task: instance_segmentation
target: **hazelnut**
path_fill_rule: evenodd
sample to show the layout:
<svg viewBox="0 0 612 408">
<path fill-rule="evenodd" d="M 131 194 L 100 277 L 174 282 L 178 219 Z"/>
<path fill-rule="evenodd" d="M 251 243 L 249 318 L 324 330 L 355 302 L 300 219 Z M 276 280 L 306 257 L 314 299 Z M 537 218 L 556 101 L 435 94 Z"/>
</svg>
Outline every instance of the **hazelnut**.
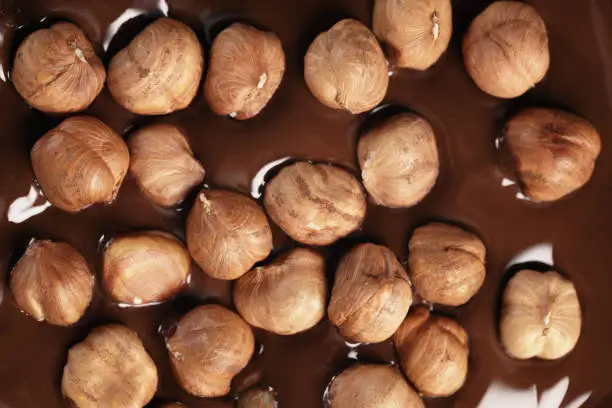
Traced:
<svg viewBox="0 0 612 408">
<path fill-rule="evenodd" d="M 266 216 L 256 201 L 244 195 L 230 191 L 214 190 L 201 190 L 188 217 L 186 231 L 188 248 L 192 256 L 203 270 L 210 276 L 218 279 L 231 280 L 242 276 L 252 268 L 254 264 L 266 258 L 273 248 L 272 233 Z"/>
<path fill-rule="evenodd" d="M 257 115 L 264 108 L 278 88 L 282 80 L 285 69 L 285 57 L 280 40 L 275 34 L 258 30 L 245 24 L 235 23 L 221 32 L 214 41 L 211 49 L 209 70 L 204 85 L 205 96 L 212 110 L 219 115 L 228 115 L 237 119 L 247 119 Z"/>
<path fill-rule="evenodd" d="M 437 316 L 431 316 L 429 310 L 425 307 L 420 307 L 411 312 L 395 334 L 393 339 L 400 359 L 401 365 L 407 377 L 423 395 L 444 397 L 452 395 L 463 386 L 468 371 L 468 353 L 467 334 L 463 328 L 453 320 L 445 317 Z"/>
<path fill-rule="evenodd" d="M 266 266 L 256 268 L 239 278 L 234 285 L 234 299 L 235 307 L 244 319 L 252 326 L 264 329 L 277 334 L 289 335 L 304 331 L 313 327 L 324 317 L 327 289 L 326 285 L 324 260 L 321 255 L 309 249 L 297 248 L 281 256 L 274 262 Z"/>
<path fill-rule="evenodd" d="M 160 18 L 148 26 L 132 40 L 130 44 L 114 56 L 109 65 L 108 80 L 108 87 L 115 100 L 126 109 L 136 114 L 149 115 L 157 115 L 166 114 L 186 108 L 194 98 L 198 89 L 204 66 L 203 53 L 197 37 L 189 27 L 178 21 L 168 18 Z"/>
<path fill-rule="evenodd" d="M 558 359 L 566 355 L 573 350 L 580 336 L 581 328 L 581 310 L 575 287 L 571 282 L 555 271 L 543 273 L 527 270 L 521 270 L 509 282 L 504 292 L 501 316 L 500 331 L 502 343 L 510 357 L 521 359 L 529 359 L 535 357 L 548 360 Z"/>
<path fill-rule="evenodd" d="M 40 29 L 27 36 L 19 47 L 15 56 L 12 78 L 16 90 L 31 106 L 44 112 L 55 113 L 65 113 L 78 111 L 87 108 L 101 92 L 106 79 L 105 69 L 89 41 L 78 27 L 70 23 L 57 23 L 46 29 Z"/>
<path fill-rule="evenodd" d="M 370 195 L 377 204 L 387 207 L 410 207 L 422 200 L 432 189 L 437 179 L 439 172 L 439 161 L 435 135 L 429 123 L 424 119 L 416 115 L 408 113 L 402 113 L 393 116 L 383 122 L 363 135 L 358 142 L 358 158 L 364 186 Z"/>
<path fill-rule="evenodd" d="M 145 406 L 153 397 L 157 389 L 158 379 L 156 366 L 136 334 L 123 325 L 112 324 L 95 328 L 84 341 L 75 345 L 69 350 L 67 362 L 64 368 L 61 387 L 64 396 L 72 406 L 80 408 L 116 407 L 129 407 L 140 408 Z"/>
<path fill-rule="evenodd" d="M 69 212 L 76 212 L 97 203 L 107 203 L 113 201 L 117 194 L 129 166 L 129 153 L 126 144 L 115 132 L 99 120 L 90 116 L 78 116 L 66 119 L 39 139 L 31 150 L 31 159 L 34 172 L 47 199 L 56 207 Z"/>
<path fill-rule="evenodd" d="M 419 70 L 426 70 L 438 60 L 448 47 L 452 32 L 452 9 L 450 0 L 432 0 L 428 1 L 414 0 L 375 0 L 373 15 L 373 30 L 377 37 L 391 49 L 397 66 Z"/>
<path fill-rule="evenodd" d="M 588 121 L 572 114 L 558 110 L 539 108 L 529 108 L 522 111 L 508 122 L 505 129 L 502 147 L 505 153 L 510 155 L 514 163 L 517 179 L 524 194 L 534 201 L 547 202 L 559 199 L 577 190 L 587 183 L 594 171 L 595 162 L 601 151 L 601 141 L 598 132 Z"/>
<path fill-rule="evenodd" d="M 257 387 L 249 390 L 242 394 L 238 400 L 237 408 L 277 408 L 277 402 L 273 393 L 271 390 Z"/>
<path fill-rule="evenodd" d="M 175 126 L 167 124 L 154 124 L 138 130 L 129 138 L 128 144 L 131 155 L 130 170 L 142 191 L 153 201 L 159 205 L 166 207 L 174 206 L 183 201 L 190 190 L 202 182 L 205 172 L 200 162 L 195 158 L 185 135 Z"/>
<path fill-rule="evenodd" d="M 320 34 L 310 46 L 305 57 L 304 77 L 308 87 L 314 96 L 323 104 L 334 109 L 343 109 L 355 114 L 367 111 L 378 105 L 386 95 L 389 80 L 386 60 L 376 38 L 368 28 L 358 21 L 350 19 L 345 19 L 335 24 L 329 31 Z"/>
<path fill-rule="evenodd" d="M 24 254 L 12 270 L 11 274 L 10 287 L 17 303 L 22 310 L 36 320 L 62 326 L 70 325 L 78 321 L 84 314 L 92 299 L 94 279 L 86 261 L 73 247 L 65 243 L 37 240 L 33 240 L 29 245 Z"/>
<path fill-rule="evenodd" d="M 216 397 L 226 395 L 229 391 L 232 378 L 246 366 L 254 352 L 254 338 L 251 328 L 236 314 L 218 305 L 205 305 L 197 308 L 188 313 L 178 322 L 175 332 L 167 339 L 166 344 L 175 374 L 182 387 L 188 392 L 199 397 Z"/>
<path fill-rule="evenodd" d="M 496 1 L 475 18 L 463 40 L 464 63 L 469 74 L 480 89 L 489 94 L 501 98 L 514 98 L 523 94 L 542 80 L 548 71 L 550 60 L 547 31 L 544 21 L 533 7 L 524 3 L 513 1 Z"/>
<path fill-rule="evenodd" d="M 406 272 L 391 250 L 383 246 L 366 243 L 357 246 L 347 253 L 341 260 L 336 271 L 335 279 L 328 311 L 330 321 L 339 328 L 341 335 L 348 340 L 353 342 L 376 343 L 384 341 L 391 337 L 399 327 L 409 310 L 412 300 L 412 293 Z"/>
<path fill-rule="evenodd" d="M 328 245 L 358 229 L 364 220 L 366 211 L 366 199 L 360 184 L 352 174 L 338 167 L 326 164 L 315 164 L 307 162 L 298 162 L 283 168 L 269 183 L 265 191 L 264 204 L 270 218 L 294 240 L 309 245 Z"/>
<path fill-rule="evenodd" d="M 483 284 L 485 277 L 485 266 L 486 248 L 482 242 L 477 236 L 458 227 L 441 223 L 431 223 L 416 229 L 409 243 L 409 269 L 416 292 L 426 301 L 449 306 L 459 306 L 465 304 L 473 297 Z"/>
</svg>

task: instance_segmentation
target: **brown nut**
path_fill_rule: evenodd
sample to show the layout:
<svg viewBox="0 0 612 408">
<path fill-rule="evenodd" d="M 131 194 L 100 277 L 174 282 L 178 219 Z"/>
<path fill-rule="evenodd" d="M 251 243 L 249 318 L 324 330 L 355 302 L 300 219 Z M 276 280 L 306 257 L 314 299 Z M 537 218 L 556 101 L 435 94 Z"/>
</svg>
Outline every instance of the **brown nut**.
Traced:
<svg viewBox="0 0 612 408">
<path fill-rule="evenodd" d="M 320 34 L 310 46 L 305 57 L 304 77 L 308 87 L 312 93 L 321 103 L 332 108 L 346 110 L 354 114 L 365 112 L 377 106 L 385 97 L 389 81 L 387 64 L 384 55 L 376 38 L 368 28 L 358 21 L 350 19 L 346 19 L 337 23 L 328 31 Z"/>
<path fill-rule="evenodd" d="M 76 212 L 94 204 L 112 202 L 115 198 L 129 167 L 129 151 L 124 141 L 111 129 L 98 119 L 90 116 L 79 116 L 66 119 L 36 142 L 31 151 L 31 159 L 34 172 L 48 200 L 56 207 L 68 212 Z"/>
<path fill-rule="evenodd" d="M 512 158 L 519 184 L 524 194 L 534 201 L 547 202 L 559 199 L 575 191 L 585 185 L 593 174 L 596 160 L 601 150 L 601 139 L 596 129 L 586 120 L 575 115 L 558 110 L 539 108 L 529 108 L 522 111 L 508 122 L 505 129 L 502 150 Z"/>
<path fill-rule="evenodd" d="M 424 307 L 419 307 L 410 313 L 394 336 L 394 342 L 400 358 L 401 365 L 407 377 L 423 395 L 444 397 L 452 395 L 463 386 L 468 370 L 468 353 L 467 334 L 463 328 L 453 320 L 445 317 L 431 316 L 429 310 Z"/>
<path fill-rule="evenodd" d="M 573 350 L 580 336 L 581 330 L 581 310 L 575 287 L 571 282 L 556 272 L 552 271 L 544 273 L 527 270 L 521 270 L 509 282 L 504 292 L 500 328 L 501 341 L 508 354 L 514 358 L 521 359 L 527 359 L 535 357 L 550 360 L 561 358 Z"/>
<path fill-rule="evenodd" d="M 11 275 L 10 287 L 17 303 L 22 310 L 36 320 L 62 326 L 70 325 L 77 322 L 84 314 L 92 299 L 94 279 L 86 261 L 73 247 L 65 243 L 37 240 L 33 240 L 29 245 L 24 254 L 12 270 Z"/>
<path fill-rule="evenodd" d="M 388 46 L 394 55 L 395 62 L 398 67 L 410 68 L 418 70 L 426 70 L 436 62 L 447 49 L 452 33 L 452 9 L 450 0 L 375 0 L 373 15 L 373 30 L 377 37 Z"/>
<path fill-rule="evenodd" d="M 248 390 L 244 393 L 240 395 L 239 400 L 238 398 L 237 408 L 277 408 L 278 405 L 273 392 L 269 389 L 259 388 L 261 387 L 257 387 Z"/>
<path fill-rule="evenodd" d="M 282 169 L 268 184 L 265 191 L 264 204 L 270 218 L 294 240 L 309 245 L 328 245 L 358 229 L 364 220 L 366 211 L 366 199 L 361 186 L 354 176 L 342 169 L 328 164 L 314 164 L 307 162 L 299 162 Z"/>
<path fill-rule="evenodd" d="M 480 89 L 489 94 L 501 98 L 516 98 L 531 89 L 544 78 L 549 68 L 550 60 L 547 31 L 544 21 L 533 7 L 524 3 L 513 1 L 496 1 L 475 18 L 463 40 L 464 63 L 469 74 Z"/>
<path fill-rule="evenodd" d="M 353 342 L 376 343 L 384 341 L 391 337 L 399 327 L 409 310 L 412 300 L 412 293 L 406 272 L 391 250 L 383 246 L 366 243 L 357 246 L 347 253 L 341 260 L 336 271 L 335 279 L 328 311 L 329 320 L 339 328 L 341 335 L 348 340 Z"/>
<path fill-rule="evenodd" d="M 186 391 L 198 397 L 216 397 L 226 395 L 229 391 L 232 378 L 244 368 L 254 353 L 254 338 L 251 328 L 236 314 L 220 306 L 214 305 L 203 305 L 189 312 L 179 321 L 173 334 L 167 339 L 166 344 L 177 380 Z"/>
<path fill-rule="evenodd" d="M 101 407 L 132 408 L 142 408 L 154 397 L 158 382 L 158 378 L 156 366 L 136 334 L 126 327 L 121 325 L 113 324 L 99 327 L 94 329 L 83 342 L 77 344 L 69 350 L 67 362 L 64 368 L 61 387 L 64 396 L 72 406 L 79 408 L 97 408 Z"/>
<path fill-rule="evenodd" d="M 402 113 L 393 116 L 367 132 L 358 140 L 358 159 L 364 186 L 370 195 L 377 204 L 387 207 L 410 207 L 422 200 L 431 190 L 435 184 L 439 173 L 439 159 L 434 131 L 426 120 L 416 115 L 408 113 Z"/>
<path fill-rule="evenodd" d="M 78 27 L 70 23 L 57 23 L 46 29 L 40 29 L 27 36 L 17 50 L 12 73 L 12 80 L 17 91 L 31 106 L 44 112 L 55 113 L 65 113 L 83 110 L 91 104 L 101 91 L 106 79 L 105 69 L 89 41 Z"/>
<path fill-rule="evenodd" d="M 274 262 L 266 266 L 256 268 L 239 278 L 234 285 L 234 299 L 235 307 L 243 318 L 252 326 L 264 329 L 277 334 L 289 335 L 304 331 L 313 327 L 324 317 L 327 289 L 326 284 L 324 259 L 320 254 L 308 249 L 297 248 L 281 256 Z"/>
<path fill-rule="evenodd" d="M 270 253 L 273 247 L 272 234 L 268 221 L 263 211 L 257 203 L 249 197 L 235 192 L 219 190 L 202 190 L 196 200 L 187 220 L 186 232 L 189 251 L 200 267 L 209 275 L 217 279 L 230 280 L 235 279 L 243 275 L 251 269 L 254 264 L 265 259 Z"/>
<path fill-rule="evenodd" d="M 175 126 L 167 124 L 154 124 L 138 130 L 129 137 L 128 144 L 131 155 L 130 170 L 141 190 L 153 201 L 159 205 L 166 207 L 175 206 L 184 200 L 189 191 L 203 181 L 205 172 L 200 162 L 195 158 L 185 135 Z"/>
<path fill-rule="evenodd" d="M 189 27 L 178 21 L 168 18 L 160 18 L 148 26 L 132 40 L 130 44 L 114 56 L 109 65 L 108 80 L 108 87 L 115 100 L 126 109 L 136 114 L 149 115 L 157 115 L 166 114 L 186 108 L 194 98 L 198 89 L 204 66 L 202 49 L 197 37 Z"/>
<path fill-rule="evenodd" d="M 221 32 L 213 43 L 210 56 L 210 64 L 204 86 L 205 96 L 212 110 L 219 115 L 225 115 L 242 120 L 255 116 L 264 108 L 278 88 L 282 80 L 285 69 L 285 57 L 281 42 L 275 34 L 261 31 L 245 24 L 235 23 Z"/>
</svg>

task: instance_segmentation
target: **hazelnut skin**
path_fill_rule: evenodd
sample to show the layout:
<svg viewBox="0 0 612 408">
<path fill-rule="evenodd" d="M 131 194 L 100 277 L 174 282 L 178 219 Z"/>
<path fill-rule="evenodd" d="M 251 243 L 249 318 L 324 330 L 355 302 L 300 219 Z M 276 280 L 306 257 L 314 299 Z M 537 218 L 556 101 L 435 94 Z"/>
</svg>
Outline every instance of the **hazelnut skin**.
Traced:
<svg viewBox="0 0 612 408">
<path fill-rule="evenodd" d="M 297 248 L 281 256 L 274 262 L 266 266 L 256 268 L 239 278 L 234 285 L 234 304 L 241 316 L 251 325 L 281 335 L 290 335 L 307 330 L 315 326 L 325 315 L 327 288 L 325 276 L 325 266 L 323 256 L 309 249 Z"/>
<path fill-rule="evenodd" d="M 504 292 L 500 328 L 501 341 L 507 353 L 512 357 L 518 359 L 529 359 L 535 357 L 548 360 L 558 359 L 566 355 L 573 350 L 578 341 L 581 331 L 581 312 L 579 300 L 574 285 L 568 280 L 555 271 L 543 273 L 527 270 L 521 270 L 509 282 Z"/>
<path fill-rule="evenodd" d="M 423 199 L 431 190 L 435 184 L 439 173 L 439 159 L 434 131 L 426 120 L 416 115 L 408 113 L 401 113 L 388 118 L 379 125 L 362 135 L 358 142 L 357 153 L 364 186 L 374 201 L 379 205 L 392 208 L 413 206 Z"/>
<path fill-rule="evenodd" d="M 276 35 L 272 33 L 261 31 L 245 24 L 235 23 L 221 32 L 214 41 L 211 49 L 210 64 L 204 86 L 205 96 L 212 110 L 219 115 L 225 115 L 242 120 L 255 116 L 264 108 L 278 88 L 282 80 L 285 69 L 285 55 L 280 41 Z"/>
<path fill-rule="evenodd" d="M 29 245 L 24 254 L 12 270 L 11 275 L 10 287 L 17 303 L 23 311 L 38 321 L 45 321 L 51 324 L 65 326 L 75 323 L 83 316 L 92 299 L 93 292 L 94 278 L 85 259 L 71 246 L 65 243 L 37 240 L 33 240 Z"/>
<path fill-rule="evenodd" d="M 483 284 L 486 273 L 485 267 L 486 249 L 481 240 L 475 235 L 455 226 L 441 223 L 431 223 L 416 229 L 409 243 L 409 268 L 411 279 L 417 293 L 426 301 L 448 306 L 459 306 L 468 302 L 477 292 Z"/>
<path fill-rule="evenodd" d="M 12 73 L 12 81 L 18 93 L 25 99 L 28 104 L 41 111 L 51 113 L 66 113 L 79 111 L 88 107 L 102 90 L 106 79 L 105 69 L 89 41 L 78 27 L 70 23 L 57 23 L 46 29 L 40 29 L 27 36 L 17 50 Z"/>
<path fill-rule="evenodd" d="M 425 396 L 443 397 L 452 395 L 463 386 L 468 370 L 468 353 L 467 334 L 463 328 L 453 320 L 445 317 L 437 316 L 432 316 L 426 307 L 418 307 L 411 312 L 395 334 L 393 339 L 405 374 L 414 386 Z"/>
<path fill-rule="evenodd" d="M 357 246 L 347 253 L 341 260 L 336 271 L 335 279 L 328 311 L 328 315 L 331 322 L 338 327 L 342 336 L 352 342 L 375 343 L 384 341 L 391 337 L 399 327 L 409 310 L 412 300 L 412 292 L 406 272 L 391 250 L 382 246 L 366 243 Z"/>
<path fill-rule="evenodd" d="M 84 341 L 69 349 L 67 362 L 64 368 L 61 387 L 64 396 L 72 406 L 80 408 L 116 407 L 129 408 L 143 408 L 154 397 L 158 382 L 158 378 L 156 366 L 136 334 L 123 325 L 112 324 L 95 328 Z"/>
<path fill-rule="evenodd" d="M 242 276 L 252 268 L 254 264 L 265 259 L 270 253 L 273 247 L 272 234 L 267 218 L 258 203 L 249 197 L 235 192 L 219 190 L 202 190 L 199 194 L 189 215 L 186 228 L 188 248 L 192 256 L 203 270 L 210 276 L 217 279 L 232 280 Z"/>
<path fill-rule="evenodd" d="M 364 220 L 366 212 L 366 202 L 365 195 L 357 179 L 348 172 L 338 167 L 327 164 L 315 164 L 307 162 L 298 162 L 282 169 L 268 184 L 265 190 L 264 204 L 270 218 L 294 240 L 309 245 L 328 245 L 358 229 Z"/>
<path fill-rule="evenodd" d="M 134 113 L 144 115 L 162 115 L 186 108 L 194 98 L 198 89 L 204 66 L 203 53 L 197 37 L 188 26 L 170 18 L 160 18 L 148 26 L 132 40 L 130 44 L 114 56 L 109 64 L 108 79 L 108 87 L 115 100 L 126 109 Z"/>
<path fill-rule="evenodd" d="M 544 21 L 532 6 L 517 1 L 496 1 L 475 18 L 463 40 L 464 63 L 469 74 L 479 88 L 490 95 L 501 98 L 516 98 L 532 88 L 544 78 L 549 68 L 550 60 L 547 31 Z"/>
<path fill-rule="evenodd" d="M 178 322 L 175 332 L 166 340 L 166 344 L 177 380 L 186 391 L 195 396 L 205 398 L 224 396 L 229 392 L 232 378 L 246 366 L 254 352 L 254 338 L 251 328 L 236 314 L 218 305 L 204 305 L 190 311 Z"/>
<path fill-rule="evenodd" d="M 593 174 L 596 160 L 601 150 L 601 139 L 596 129 L 587 121 L 575 115 L 558 110 L 539 108 L 529 108 L 522 111 L 508 122 L 505 129 L 502 147 L 504 153 L 510 156 L 515 168 L 516 176 L 523 193 L 533 201 L 546 202 L 557 200 L 575 191 L 585 185 Z"/>
<path fill-rule="evenodd" d="M 237 405 L 237 408 L 277 408 L 278 405 L 273 392 L 271 390 L 257 387 L 248 390 L 239 397 Z"/>
<path fill-rule="evenodd" d="M 389 83 L 388 69 L 385 57 L 376 38 L 368 28 L 358 21 L 350 19 L 344 19 L 337 23 L 328 31 L 320 34 L 310 46 L 305 57 L 304 77 L 307 85 L 311 92 L 320 102 L 329 107 L 348 111 L 354 114 L 365 112 L 377 106 L 385 97 Z"/>
</svg>

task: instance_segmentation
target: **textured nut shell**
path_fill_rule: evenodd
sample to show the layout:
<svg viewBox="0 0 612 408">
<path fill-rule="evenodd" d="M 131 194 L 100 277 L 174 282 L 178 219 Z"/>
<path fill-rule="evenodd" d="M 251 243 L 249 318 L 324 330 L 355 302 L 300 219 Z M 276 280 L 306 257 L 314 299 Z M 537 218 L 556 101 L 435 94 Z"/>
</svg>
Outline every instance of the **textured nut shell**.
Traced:
<svg viewBox="0 0 612 408">
<path fill-rule="evenodd" d="M 577 116 L 558 110 L 539 108 L 530 108 L 522 111 L 507 123 L 505 131 L 504 146 L 512 156 L 516 170 L 516 174 L 524 194 L 533 200 L 543 202 L 557 200 L 575 191 L 585 185 L 593 174 L 596 160 L 601 150 L 601 141 L 597 130 L 587 121 Z"/>
<path fill-rule="evenodd" d="M 309 89 L 320 102 L 332 108 L 346 110 L 354 114 L 365 112 L 377 106 L 385 97 L 389 81 L 387 64 L 384 55 L 376 38 L 366 26 L 356 20 L 346 19 L 337 23 L 328 31 L 320 34 L 310 46 L 305 57 L 305 67 L 304 76 Z"/>
<path fill-rule="evenodd" d="M 198 196 L 188 217 L 186 231 L 189 251 L 194 259 L 207 274 L 218 279 L 232 280 L 244 275 L 256 263 L 266 258 L 273 248 L 272 233 L 267 218 L 257 202 L 246 196 L 235 192 L 216 190 L 203 190 Z"/>
<path fill-rule="evenodd" d="M 36 240 L 30 243 L 24 254 L 12 270 L 11 275 L 10 287 L 17 303 L 22 310 L 37 320 L 63 326 L 75 323 L 82 317 L 91 302 L 94 282 L 93 276 L 83 256 L 68 244 Z"/>
<path fill-rule="evenodd" d="M 258 388 L 254 388 L 249 390 L 242 394 L 238 400 L 237 404 L 237 408 L 277 408 L 277 402 L 272 392 L 266 389 Z"/>
<path fill-rule="evenodd" d="M 422 200 L 431 190 L 435 184 L 439 173 L 439 159 L 435 135 L 429 123 L 424 119 L 416 115 L 408 113 L 401 113 L 391 117 L 362 136 L 358 143 L 358 157 L 363 183 L 369 194 L 377 204 L 388 207 L 410 207 Z"/>
<path fill-rule="evenodd" d="M 282 80 L 285 69 L 285 57 L 281 42 L 275 34 L 262 31 L 241 23 L 235 23 L 220 33 L 213 43 L 211 51 L 210 64 L 204 86 L 205 96 L 212 110 L 219 115 L 229 115 L 237 119 L 247 119 L 256 115 L 264 108 L 278 88 Z"/>
<path fill-rule="evenodd" d="M 16 54 L 12 74 L 12 81 L 17 91 L 31 106 L 44 112 L 55 113 L 65 113 L 78 111 L 86 108 L 91 104 L 101 91 L 104 85 L 106 78 L 105 68 L 93 49 L 92 45 L 79 28 L 72 24 L 63 22 L 52 25 L 49 29 L 40 29 L 31 34 L 22 42 Z"/>
<path fill-rule="evenodd" d="M 185 135 L 175 126 L 167 124 L 154 124 L 138 130 L 129 138 L 128 144 L 131 155 L 130 170 L 141 190 L 153 201 L 159 205 L 169 207 L 176 205 L 183 201 L 191 189 L 203 182 L 205 171 L 200 162 L 195 158 Z"/>
<path fill-rule="evenodd" d="M 423 395 L 430 396 L 449 396 L 453 394 L 463 386 L 468 368 L 468 355 L 467 334 L 463 328 L 452 319 L 436 316 L 431 316 L 428 309 L 420 306 L 410 313 L 394 336 L 394 342 L 399 355 L 402 367 L 408 378 Z"/>
<path fill-rule="evenodd" d="M 356 342 L 375 343 L 384 341 L 391 337 L 399 327 L 409 310 L 412 300 L 412 293 L 406 272 L 391 250 L 382 246 L 367 243 L 359 245 L 346 254 L 341 260 L 336 271 L 335 279 L 328 311 L 328 315 L 331 322 L 338 327 L 342 336 L 351 341 Z"/>
<path fill-rule="evenodd" d="M 168 18 L 160 18 L 148 26 L 132 40 L 130 44 L 114 56 L 109 65 L 108 80 L 108 87 L 114 98 L 121 105 L 134 113 L 145 115 L 157 115 L 169 113 L 186 108 L 194 98 L 198 89 L 204 66 L 202 50 L 196 36 L 190 28 L 181 22 Z"/>
<path fill-rule="evenodd" d="M 375 0 L 373 16 L 373 30 L 377 37 L 394 51 L 397 66 L 419 70 L 425 70 L 435 63 L 447 49 L 452 33 L 452 9 L 450 0 Z"/>
<path fill-rule="evenodd" d="M 366 199 L 360 184 L 350 173 L 337 167 L 326 164 L 314 164 L 306 162 L 299 162 L 282 169 L 268 184 L 265 191 L 264 204 L 270 218 L 295 240 L 310 245 L 328 245 L 358 229 L 364 220 L 366 211 Z"/>
<path fill-rule="evenodd" d="M 243 318 L 251 325 L 275 333 L 283 335 L 290 335 L 310 329 L 314 326 L 324 317 L 327 290 L 325 276 L 325 266 L 323 257 L 314 251 L 307 249 L 297 248 L 283 255 L 270 265 L 256 268 L 239 278 L 234 285 L 234 299 L 235 307 Z"/>
<path fill-rule="evenodd" d="M 170 359 L 176 376 L 182 387 L 188 392 L 199 397 L 216 397 L 225 395 L 229 392 L 231 379 L 244 368 L 254 353 L 254 338 L 251 328 L 236 314 L 220 306 L 214 305 L 205 305 L 197 308 L 185 315 L 178 323 L 175 331 L 167 341 L 166 345 L 170 354 Z"/>
<path fill-rule="evenodd" d="M 516 359 L 527 359 L 536 357 L 549 360 L 561 358 L 573 350 L 580 336 L 582 319 L 580 305 L 574 285 L 555 271 L 543 273 L 528 270 L 524 270 L 517 273 L 509 282 L 504 292 L 500 328 L 501 340 L 508 354 Z"/>
<path fill-rule="evenodd" d="M 98 119 L 90 116 L 77 116 L 68 118 L 37 141 L 31 151 L 31 159 L 34 172 L 48 200 L 56 207 L 69 212 L 76 212 L 97 203 L 104 203 L 113 201 L 121 185 L 129 166 L 129 151 L 124 141 L 111 129 Z"/>
<path fill-rule="evenodd" d="M 126 327 L 119 325 L 106 325 L 94 329 L 84 341 L 74 346 L 69 350 L 67 363 L 64 368 L 61 387 L 63 395 L 78 408 L 98 408 L 102 406 L 121 408 L 142 408 L 154 397 L 158 382 L 158 378 L 156 366 L 136 334 Z"/>
</svg>

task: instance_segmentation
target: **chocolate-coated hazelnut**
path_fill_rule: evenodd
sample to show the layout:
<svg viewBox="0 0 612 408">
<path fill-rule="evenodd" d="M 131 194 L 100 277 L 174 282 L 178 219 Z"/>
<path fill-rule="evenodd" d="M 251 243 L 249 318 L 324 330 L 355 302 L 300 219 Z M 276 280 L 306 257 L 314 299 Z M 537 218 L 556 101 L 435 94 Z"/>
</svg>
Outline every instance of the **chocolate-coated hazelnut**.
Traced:
<svg viewBox="0 0 612 408">
<path fill-rule="evenodd" d="M 123 139 L 101 121 L 91 116 L 78 116 L 66 119 L 36 142 L 31 151 L 31 159 L 34 172 L 47 199 L 56 207 L 69 212 L 76 212 L 97 203 L 107 203 L 113 201 L 116 196 L 128 169 L 129 163 L 129 151 Z"/>
<path fill-rule="evenodd" d="M 194 259 L 207 274 L 217 279 L 230 280 L 235 279 L 243 275 L 251 269 L 254 264 L 266 258 L 271 251 L 273 246 L 271 230 L 267 218 L 258 203 L 249 197 L 235 192 L 219 190 L 202 190 L 197 197 L 187 220 L 186 232 L 189 251 Z"/>
<path fill-rule="evenodd" d="M 328 245 L 358 229 L 364 220 L 366 211 L 366 199 L 361 186 L 355 177 L 348 172 L 333 165 L 298 162 L 282 169 L 268 184 L 265 191 L 264 204 L 270 218 L 294 240 L 308 245 Z"/>
<path fill-rule="evenodd" d="M 357 246 L 347 253 L 341 260 L 336 271 L 335 279 L 328 311 L 329 320 L 339 328 L 341 335 L 348 340 L 353 342 L 376 343 L 386 340 L 393 335 L 404 319 L 410 307 L 412 300 L 412 293 L 406 272 L 391 250 L 383 246 L 366 243 Z"/>
<path fill-rule="evenodd" d="M 360 22 L 350 19 L 346 19 L 337 23 L 329 30 L 319 35 L 310 46 L 305 57 L 304 75 L 308 87 L 312 93 L 321 103 L 332 108 L 346 110 L 354 114 L 365 112 L 375 107 L 382 101 L 386 94 L 389 80 L 386 60 L 374 34 Z"/>
<path fill-rule="evenodd" d="M 290 335 L 310 329 L 314 326 L 324 317 L 327 291 L 324 258 L 319 254 L 309 249 L 297 248 L 283 255 L 269 265 L 255 268 L 238 279 L 234 286 L 234 302 L 237 310 L 246 321 L 253 326 L 264 329 L 277 334 Z"/>
<path fill-rule="evenodd" d="M 258 387 L 256 387 L 246 391 L 245 393 L 241 394 L 238 400 L 237 408 L 277 408 L 277 402 L 275 398 L 274 394 L 271 390 Z"/>
</svg>

